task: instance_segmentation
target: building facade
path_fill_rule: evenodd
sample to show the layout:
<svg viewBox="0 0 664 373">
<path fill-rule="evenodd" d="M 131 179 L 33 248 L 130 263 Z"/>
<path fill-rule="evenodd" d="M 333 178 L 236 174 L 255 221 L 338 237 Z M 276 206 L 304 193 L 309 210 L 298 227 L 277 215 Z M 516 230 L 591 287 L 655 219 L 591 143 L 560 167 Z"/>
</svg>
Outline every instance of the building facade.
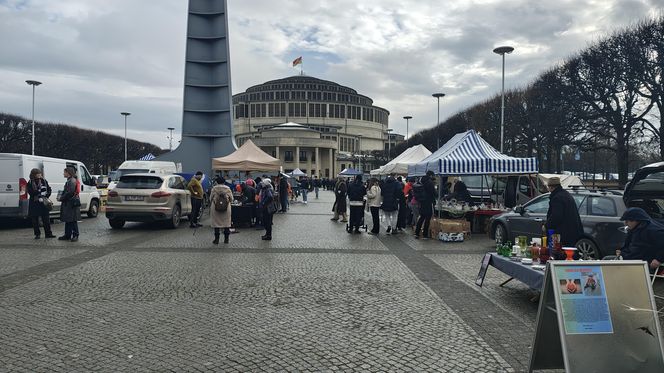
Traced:
<svg viewBox="0 0 664 373">
<path fill-rule="evenodd" d="M 248 88 L 246 91 L 233 96 L 233 127 L 236 144 L 241 145 L 249 138 L 265 152 L 282 160 L 285 173 L 297 168 L 308 174 L 323 177 L 333 177 L 344 168 L 353 167 L 367 171 L 378 166 L 370 153 L 388 148 L 389 111 L 373 105 L 373 100 L 348 87 L 309 76 L 300 75 L 271 81 Z M 392 133 L 392 147 L 396 144 Z"/>
</svg>

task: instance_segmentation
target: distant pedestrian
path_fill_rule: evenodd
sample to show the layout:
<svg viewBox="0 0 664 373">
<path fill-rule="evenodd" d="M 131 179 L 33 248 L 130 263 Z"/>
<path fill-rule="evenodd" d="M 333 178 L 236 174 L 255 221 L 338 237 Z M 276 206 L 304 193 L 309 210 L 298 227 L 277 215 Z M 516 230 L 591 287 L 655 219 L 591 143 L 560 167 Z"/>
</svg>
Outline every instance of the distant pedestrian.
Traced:
<svg viewBox="0 0 664 373">
<path fill-rule="evenodd" d="M 430 236 L 430 222 L 433 215 L 433 206 L 436 199 L 434 183 L 432 179 L 435 174 L 431 171 L 427 171 L 426 175 L 421 178 L 419 185 L 414 185 L 413 190 L 415 197 L 419 204 L 419 216 L 415 231 L 415 238 L 419 239 L 421 230 L 423 227 L 422 237 L 427 240 Z"/>
<path fill-rule="evenodd" d="M 27 186 L 27 192 L 30 198 L 29 201 L 28 216 L 31 217 L 35 238 L 36 239 L 40 239 L 40 230 L 39 221 L 41 217 L 44 228 L 45 238 L 52 238 L 56 237 L 52 233 L 50 223 L 50 212 L 52 205 L 49 198 L 50 198 L 52 191 L 47 181 L 43 178 L 41 170 L 37 168 L 33 168 L 30 173 L 30 180 Z"/>
<path fill-rule="evenodd" d="M 191 179 L 188 184 L 187 187 L 191 194 L 191 201 L 192 209 L 190 225 L 191 229 L 203 226 L 198 222 L 198 217 L 200 213 L 204 196 L 203 188 L 200 181 L 203 176 L 203 171 L 197 171 L 195 175 Z"/>
<path fill-rule="evenodd" d="M 57 239 L 62 240 L 70 240 L 72 243 L 78 241 L 79 235 L 78 222 L 81 218 L 80 208 L 81 204 L 79 195 L 80 191 L 80 183 L 78 183 L 76 176 L 76 170 L 72 167 L 68 167 L 64 169 L 63 175 L 67 180 L 64 185 L 63 190 L 58 200 L 61 202 L 60 211 L 60 220 L 65 223 L 65 234 Z"/>
<path fill-rule="evenodd" d="M 313 183 L 313 185 L 315 193 L 315 198 L 318 199 L 319 197 L 319 190 L 321 186 L 321 180 L 317 177 L 319 176 L 314 176 Z"/>
<path fill-rule="evenodd" d="M 366 194 L 366 189 L 362 182 L 362 175 L 357 175 L 354 181 L 348 185 L 348 194 L 350 209 L 350 219 L 348 232 L 360 233 L 359 229 L 361 225 L 364 212 L 364 197 Z"/>
<path fill-rule="evenodd" d="M 381 188 L 380 188 L 378 180 L 376 178 L 372 178 L 369 182 L 369 186 L 367 192 L 367 203 L 369 207 L 372 217 L 372 228 L 369 234 L 375 235 L 379 234 L 380 229 L 380 218 L 379 220 L 380 209 L 382 202 Z"/>
<path fill-rule="evenodd" d="M 262 186 L 261 190 L 259 206 L 261 207 L 263 216 L 263 224 L 266 230 L 265 235 L 261 236 L 262 240 L 272 240 L 273 216 L 276 211 L 276 208 L 272 207 L 274 200 L 274 190 L 272 185 L 272 181 L 268 178 L 264 178 L 262 182 Z"/>
<path fill-rule="evenodd" d="M 398 213 L 399 203 L 399 194 L 402 194 L 402 188 L 401 186 L 392 175 L 387 177 L 381 190 L 382 198 L 383 199 L 381 208 L 385 215 L 387 227 L 386 228 L 386 234 L 391 234 L 392 230 L 396 233 Z"/>
<path fill-rule="evenodd" d="M 289 190 L 290 186 L 287 179 L 285 175 L 281 175 L 278 179 L 279 183 L 278 184 L 278 190 L 281 207 L 281 212 L 286 213 L 288 209 L 289 205 L 288 196 L 289 198 Z"/>
<path fill-rule="evenodd" d="M 333 208 L 334 216 L 330 219 L 333 221 L 338 221 L 340 214 L 342 217 L 341 222 L 348 222 L 346 213 L 347 209 L 346 199 L 347 197 L 347 185 L 345 179 L 339 176 L 333 190 L 335 194 L 335 202 Z"/>
<path fill-rule="evenodd" d="M 300 191 L 302 195 L 304 204 L 308 204 L 308 193 L 311 186 L 311 184 L 307 176 L 304 176 L 300 178 Z"/>
<path fill-rule="evenodd" d="M 404 192 L 406 185 L 405 185 L 401 176 L 397 177 L 397 183 L 399 184 L 400 190 L 398 194 L 398 206 L 397 227 L 397 232 L 403 232 L 406 227 L 410 214 L 410 209 L 408 206 L 406 196 Z"/>
<path fill-rule="evenodd" d="M 216 180 L 216 184 L 212 189 L 210 198 L 211 206 L 210 211 L 211 221 L 211 225 L 214 229 L 214 237 L 213 244 L 219 244 L 220 232 L 223 228 L 224 238 L 224 243 L 229 244 L 229 239 L 232 215 L 232 208 L 231 203 L 233 200 L 233 194 L 230 188 L 226 186 L 223 177 L 218 176 Z M 222 205 L 225 205 L 225 210 L 223 209 Z"/>
<path fill-rule="evenodd" d="M 415 197 L 413 187 L 416 183 L 416 179 L 414 177 L 409 179 L 404 189 L 404 193 L 409 207 L 411 211 L 411 219 L 409 223 L 413 232 L 414 232 L 417 222 L 419 218 L 419 203 Z"/>
</svg>

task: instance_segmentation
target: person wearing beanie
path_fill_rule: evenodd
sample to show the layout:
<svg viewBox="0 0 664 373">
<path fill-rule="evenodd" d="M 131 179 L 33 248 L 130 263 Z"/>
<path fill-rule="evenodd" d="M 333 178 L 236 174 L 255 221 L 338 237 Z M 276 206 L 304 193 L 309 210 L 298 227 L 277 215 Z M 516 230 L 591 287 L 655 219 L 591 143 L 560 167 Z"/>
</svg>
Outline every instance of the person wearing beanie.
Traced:
<svg viewBox="0 0 664 373">
<path fill-rule="evenodd" d="M 263 224 L 265 228 L 266 232 L 261 238 L 263 240 L 268 240 L 268 241 L 272 239 L 272 234 L 273 216 L 276 211 L 276 208 L 270 207 L 274 201 L 274 190 L 272 185 L 272 181 L 268 178 L 264 178 L 262 181 L 262 185 L 261 189 L 259 202 L 259 206 L 262 212 L 262 216 Z"/>
<path fill-rule="evenodd" d="M 651 218 L 643 209 L 634 207 L 626 209 L 620 220 L 624 221 L 629 230 L 624 244 L 617 254 L 627 260 L 643 260 L 647 262 L 650 269 L 654 270 L 664 263 L 664 232 L 664 226 Z"/>
<path fill-rule="evenodd" d="M 216 184 L 212 189 L 210 199 L 212 208 L 210 209 L 211 227 L 214 228 L 214 237 L 213 244 L 218 245 L 221 231 L 223 228 L 224 238 L 224 243 L 229 244 L 230 229 L 232 222 L 231 202 L 233 201 L 233 194 L 230 188 L 225 183 L 223 176 L 218 176 L 215 180 Z M 226 199 L 228 206 L 225 211 L 220 211 L 215 207 L 221 199 Z"/>
<path fill-rule="evenodd" d="M 548 182 L 548 188 L 550 192 L 549 206 L 545 227 L 546 230 L 553 230 L 555 234 L 560 234 L 562 245 L 574 247 L 579 239 L 581 239 L 583 234 L 583 228 L 577 205 L 571 194 L 562 188 L 560 178 L 556 177 L 551 177 Z"/>
</svg>

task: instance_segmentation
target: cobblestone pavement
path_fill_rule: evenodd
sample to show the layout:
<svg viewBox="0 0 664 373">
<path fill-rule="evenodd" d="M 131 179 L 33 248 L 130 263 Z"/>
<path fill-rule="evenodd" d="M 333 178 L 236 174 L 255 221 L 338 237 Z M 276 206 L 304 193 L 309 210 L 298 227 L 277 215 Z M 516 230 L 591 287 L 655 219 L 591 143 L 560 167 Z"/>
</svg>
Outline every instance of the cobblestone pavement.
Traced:
<svg viewBox="0 0 664 373">
<path fill-rule="evenodd" d="M 478 235 L 461 244 L 444 244 L 431 240 L 415 240 L 407 234 L 374 237 L 346 233 L 344 224 L 329 221 L 333 194 L 321 191 L 321 199 L 310 198 L 309 204 L 294 203 L 289 213 L 275 216 L 274 240 L 270 242 L 260 240 L 261 231 L 246 227 L 231 236 L 231 244 L 214 246 L 210 227 L 169 230 L 154 224 L 129 224 L 121 231 L 111 230 L 104 217 L 82 221 L 80 242 L 33 240 L 30 228 L 0 227 L 0 372 L 71 371 L 367 371 L 513 372 L 526 370 L 537 305 L 529 301 L 530 290 L 514 281 L 502 289 L 498 285 L 505 277 L 490 269 L 482 289 L 473 284 L 482 255 L 493 245 L 487 238 Z"/>
</svg>

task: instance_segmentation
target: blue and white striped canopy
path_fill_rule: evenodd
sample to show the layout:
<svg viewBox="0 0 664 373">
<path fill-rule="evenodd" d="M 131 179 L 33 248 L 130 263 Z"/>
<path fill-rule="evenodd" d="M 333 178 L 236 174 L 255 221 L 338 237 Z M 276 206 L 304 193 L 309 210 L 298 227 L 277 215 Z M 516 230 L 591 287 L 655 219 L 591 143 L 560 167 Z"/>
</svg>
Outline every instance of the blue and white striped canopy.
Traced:
<svg viewBox="0 0 664 373">
<path fill-rule="evenodd" d="M 140 158 L 139 159 L 139 160 L 144 161 L 148 161 L 152 160 L 156 158 L 152 153 L 148 153 L 148 154 Z"/>
<path fill-rule="evenodd" d="M 517 158 L 504 155 L 492 147 L 473 130 L 469 130 L 456 135 L 434 153 L 420 162 L 408 167 L 408 176 L 422 176 L 428 171 L 432 171 L 438 175 L 465 175 L 494 174 L 501 175 L 538 173 L 538 167 L 536 158 Z"/>
</svg>

